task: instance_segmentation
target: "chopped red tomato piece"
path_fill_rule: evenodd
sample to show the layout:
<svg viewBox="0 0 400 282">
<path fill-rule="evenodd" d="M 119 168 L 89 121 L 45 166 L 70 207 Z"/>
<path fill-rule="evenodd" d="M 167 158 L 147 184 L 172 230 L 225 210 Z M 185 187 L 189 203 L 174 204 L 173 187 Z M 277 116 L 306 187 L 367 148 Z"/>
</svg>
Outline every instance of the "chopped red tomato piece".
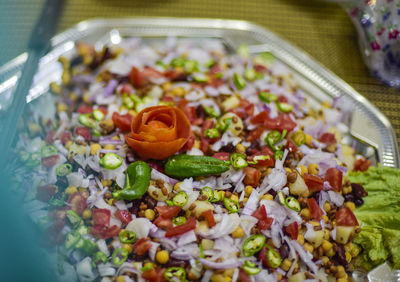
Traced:
<svg viewBox="0 0 400 282">
<path fill-rule="evenodd" d="M 251 215 L 254 217 L 258 219 L 259 220 L 261 220 L 267 218 L 267 213 L 264 205 L 262 205 Z"/>
<path fill-rule="evenodd" d="M 70 140 L 72 136 L 71 132 L 67 131 L 63 131 L 61 134 L 60 139 L 63 144 L 65 144 Z"/>
<path fill-rule="evenodd" d="M 258 169 L 251 167 L 247 167 L 243 169 L 244 174 L 245 172 L 244 184 L 246 185 L 250 185 L 254 187 L 257 187 L 261 176 L 260 172 Z"/>
<path fill-rule="evenodd" d="M 334 134 L 332 133 L 323 133 L 319 139 L 320 142 L 328 144 L 333 144 L 337 142 Z"/>
<path fill-rule="evenodd" d="M 172 227 L 173 227 L 172 220 L 169 218 L 165 218 L 161 216 L 159 216 L 153 223 L 158 227 L 162 229 L 168 229 Z"/>
<path fill-rule="evenodd" d="M 140 72 L 138 68 L 134 67 L 132 67 L 132 69 L 129 75 L 129 79 L 132 84 L 137 87 L 140 87 L 144 85 L 146 80 L 142 72 Z"/>
<path fill-rule="evenodd" d="M 81 215 L 84 210 L 86 209 L 87 205 L 86 200 L 82 195 L 77 192 L 70 196 L 68 202 L 71 207 L 71 211 L 72 210 L 79 215 Z"/>
<path fill-rule="evenodd" d="M 91 133 L 89 129 L 85 127 L 77 126 L 79 127 L 75 127 L 74 134 L 77 135 L 82 136 L 85 140 L 86 141 L 91 141 L 92 138 Z"/>
<path fill-rule="evenodd" d="M 146 281 L 153 282 L 162 282 L 166 281 L 163 275 L 165 271 L 165 269 L 163 268 L 158 268 L 160 267 L 154 268 L 154 267 L 149 270 L 143 272 L 142 274 L 142 278 L 146 279 Z"/>
<path fill-rule="evenodd" d="M 333 187 L 335 191 L 341 191 L 342 187 L 342 183 L 343 175 L 342 171 L 336 168 L 330 168 L 326 171 L 325 180 L 329 182 L 329 184 Z"/>
<path fill-rule="evenodd" d="M 119 94 L 128 94 L 128 95 L 132 93 L 133 91 L 133 89 L 131 85 L 127 83 L 126 83 L 121 86 L 123 87 L 121 87 L 119 92 L 121 93 Z"/>
<path fill-rule="evenodd" d="M 252 118 L 250 121 L 252 124 L 259 124 L 264 123 L 268 118 L 269 120 L 269 112 L 266 110 L 261 112 L 260 113 L 253 117 Z"/>
<path fill-rule="evenodd" d="M 254 130 L 249 133 L 247 137 L 247 141 L 250 142 L 257 140 L 258 140 L 263 133 L 264 132 L 264 128 L 262 127 L 256 127 L 258 128 Z"/>
<path fill-rule="evenodd" d="M 287 144 L 286 142 L 285 149 L 286 149 L 290 152 L 295 152 L 299 149 L 298 148 L 295 144 L 291 139 L 287 139 Z"/>
<path fill-rule="evenodd" d="M 323 212 L 314 198 L 309 198 L 307 201 L 308 207 L 310 210 L 310 211 L 312 218 L 316 219 L 317 221 L 321 220 L 322 215 L 324 215 L 324 213 Z"/>
<path fill-rule="evenodd" d="M 371 164 L 371 160 L 365 159 L 359 159 L 354 162 L 354 171 L 364 171 L 368 170 L 368 169 L 372 163 Z"/>
<path fill-rule="evenodd" d="M 236 114 L 238 116 L 243 119 L 245 119 L 248 117 L 253 115 L 254 113 L 254 104 L 249 102 L 249 101 L 242 99 L 241 99 L 238 107 L 232 110 L 232 112 Z"/>
<path fill-rule="evenodd" d="M 336 223 L 337 225 L 352 226 L 358 226 L 358 222 L 353 212 L 352 212 L 350 208 L 346 207 L 341 207 L 336 213 Z"/>
<path fill-rule="evenodd" d="M 248 275 L 241 267 L 239 270 L 238 280 L 236 281 L 247 282 L 251 282 L 252 280 L 250 276 L 251 275 Z"/>
<path fill-rule="evenodd" d="M 149 239 L 145 238 L 140 238 L 132 247 L 133 249 L 136 254 L 141 256 L 142 255 L 146 254 L 152 246 Z"/>
<path fill-rule="evenodd" d="M 52 144 L 54 140 L 54 137 L 56 132 L 54 130 L 50 130 L 47 134 L 45 138 L 46 143 L 48 144 Z"/>
<path fill-rule="evenodd" d="M 270 158 L 266 159 L 258 160 L 256 164 L 250 164 L 251 166 L 258 167 L 273 167 L 275 163 L 273 155 L 273 152 L 271 156 L 271 154 L 267 152 L 266 153 L 260 152 L 258 152 L 248 157 L 248 161 L 253 162 L 255 161 L 255 157 L 258 156 L 267 156 Z"/>
<path fill-rule="evenodd" d="M 127 113 L 122 115 L 116 112 L 114 112 L 112 116 L 112 119 L 116 127 L 120 129 L 121 131 L 126 132 L 131 130 L 131 125 L 134 118 L 131 114 Z"/>
<path fill-rule="evenodd" d="M 116 236 L 120 233 L 121 230 L 120 229 L 117 225 L 113 225 L 113 226 L 105 228 L 105 229 L 102 233 L 102 238 L 105 239 L 112 238 Z"/>
<path fill-rule="evenodd" d="M 281 95 L 278 96 L 278 101 L 281 103 L 288 103 L 288 99 L 285 97 L 287 96 Z"/>
<path fill-rule="evenodd" d="M 181 207 L 179 206 L 157 206 L 156 209 L 160 216 L 164 218 L 172 218 L 177 216 L 181 210 Z"/>
<path fill-rule="evenodd" d="M 229 161 L 230 157 L 230 153 L 226 152 L 217 152 L 219 153 L 215 153 L 212 157 L 216 158 L 220 160 L 227 161 Z"/>
<path fill-rule="evenodd" d="M 196 219 L 192 216 L 191 218 L 187 220 L 184 224 L 177 226 L 171 228 L 166 231 L 165 237 L 171 237 L 183 234 L 196 228 Z"/>
<path fill-rule="evenodd" d="M 81 114 L 86 114 L 91 113 L 93 112 L 93 108 L 90 106 L 88 106 L 84 104 L 83 104 L 78 108 L 77 112 Z"/>
<path fill-rule="evenodd" d="M 213 212 L 210 208 L 210 210 L 207 210 L 202 213 L 202 218 L 203 216 L 206 220 L 208 224 L 208 225 L 210 228 L 216 225 L 216 223 L 214 217 Z"/>
<path fill-rule="evenodd" d="M 305 182 L 310 192 L 317 192 L 322 190 L 324 181 L 321 177 L 314 175 L 305 173 L 303 176 Z"/>
<path fill-rule="evenodd" d="M 119 210 L 114 213 L 114 215 L 124 224 L 128 224 L 131 220 L 132 222 L 132 214 L 127 210 Z"/>
<path fill-rule="evenodd" d="M 285 229 L 286 233 L 290 236 L 292 240 L 297 240 L 298 236 L 298 223 L 295 221 L 288 225 Z"/>
<path fill-rule="evenodd" d="M 185 106 L 180 108 L 182 109 L 182 110 L 188 119 L 191 124 L 193 124 L 196 119 L 197 119 L 196 108 L 192 106 Z"/>
<path fill-rule="evenodd" d="M 293 130 L 296 126 L 297 125 L 288 114 L 281 114 L 277 117 L 272 119 L 268 117 L 264 122 L 264 126 L 269 129 L 274 130 L 282 131 L 286 129 L 288 131 L 289 131 Z"/>
<path fill-rule="evenodd" d="M 48 168 L 54 166 L 58 163 L 60 157 L 58 156 L 60 155 L 51 155 L 53 156 L 49 156 L 41 159 L 41 162 L 44 167 Z"/>
<path fill-rule="evenodd" d="M 96 225 L 109 226 L 110 222 L 111 214 L 110 210 L 106 209 L 94 209 L 92 212 L 92 218 L 95 226 Z"/>
<path fill-rule="evenodd" d="M 187 141 L 183 148 L 184 151 L 187 151 L 192 149 L 194 145 L 195 141 L 195 136 L 192 134 Z"/>
<path fill-rule="evenodd" d="M 262 230 L 266 230 L 270 228 L 272 224 L 274 219 L 267 216 L 266 210 L 264 205 L 262 205 L 251 215 L 254 217 L 258 219 L 258 228 Z"/>
<path fill-rule="evenodd" d="M 48 202 L 57 192 L 57 186 L 48 184 L 49 185 L 38 186 L 37 189 L 36 198 L 41 201 L 46 202 Z"/>
</svg>

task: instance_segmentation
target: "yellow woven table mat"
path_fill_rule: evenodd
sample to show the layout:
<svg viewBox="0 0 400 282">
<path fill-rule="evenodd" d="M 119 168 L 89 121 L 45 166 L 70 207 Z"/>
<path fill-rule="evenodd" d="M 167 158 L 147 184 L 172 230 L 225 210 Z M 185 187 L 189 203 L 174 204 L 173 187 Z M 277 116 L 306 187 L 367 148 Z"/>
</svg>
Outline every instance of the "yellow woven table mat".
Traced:
<svg viewBox="0 0 400 282">
<path fill-rule="evenodd" d="M 336 4 L 329 4 L 325 2 L 306 0 L 190 0 L 149 0 L 145 1 L 131 0 L 65 0 L 64 12 L 60 22 L 59 31 L 63 30 L 85 19 L 97 17 L 167 16 L 172 17 L 201 17 L 248 20 L 267 28 L 309 53 L 313 57 L 348 83 L 378 107 L 390 119 L 400 142 L 400 91 L 383 86 L 374 78 L 370 74 L 363 62 L 358 48 L 356 31 L 346 13 Z M 44 0 L 0 0 L 0 39 L 9 38 L 5 40 L 0 40 L 0 64 L 24 51 L 27 39 L 38 15 Z"/>
</svg>

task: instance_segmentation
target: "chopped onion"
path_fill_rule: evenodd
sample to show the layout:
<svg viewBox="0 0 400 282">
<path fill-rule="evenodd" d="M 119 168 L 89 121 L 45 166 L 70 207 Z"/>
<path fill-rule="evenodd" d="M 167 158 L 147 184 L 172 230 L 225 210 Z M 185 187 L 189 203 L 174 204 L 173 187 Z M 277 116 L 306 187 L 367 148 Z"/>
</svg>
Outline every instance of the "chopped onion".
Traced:
<svg viewBox="0 0 400 282">
<path fill-rule="evenodd" d="M 245 206 L 242 212 L 243 215 L 251 215 L 257 208 L 260 194 L 254 189 L 253 189 L 251 194 L 247 201 Z"/>
<path fill-rule="evenodd" d="M 98 265 L 97 268 L 100 275 L 101 276 L 114 276 L 116 272 L 116 271 L 112 264 L 110 263 L 106 263 L 104 264 L 102 263 Z"/>
<path fill-rule="evenodd" d="M 161 244 L 151 241 L 149 242 L 153 245 L 152 246 L 149 251 L 149 256 L 151 260 L 155 261 L 155 257 L 156 255 L 157 249 L 160 245 Z"/>
<path fill-rule="evenodd" d="M 243 262 L 237 259 L 232 258 L 228 258 L 228 259 L 222 262 L 214 262 L 203 258 L 199 258 L 199 261 L 205 265 L 212 268 L 217 269 L 230 269 L 234 268 L 239 267 L 243 264 Z"/>
<path fill-rule="evenodd" d="M 221 237 L 227 235 L 231 233 L 238 227 L 240 223 L 240 219 L 238 215 L 239 214 L 233 213 L 235 214 L 223 214 L 222 219 L 217 225 L 205 232 L 198 232 L 199 235 L 206 238 L 213 239 Z"/>
<path fill-rule="evenodd" d="M 97 275 L 93 272 L 91 264 L 91 260 L 92 261 L 90 257 L 86 257 L 80 262 L 76 265 L 76 270 L 80 281 L 93 281 L 96 277 Z"/>
<path fill-rule="evenodd" d="M 338 207 L 342 206 L 344 201 L 344 197 L 338 193 L 334 191 L 328 191 L 329 196 L 331 203 L 335 204 Z"/>
<path fill-rule="evenodd" d="M 106 243 L 104 239 L 99 239 L 97 242 L 98 247 L 101 252 L 102 252 L 108 257 L 110 254 L 109 250 Z"/>
<path fill-rule="evenodd" d="M 146 218 L 135 218 L 127 225 L 125 229 L 131 231 L 135 233 L 138 239 L 147 237 L 149 235 L 150 229 L 152 224 L 150 220 Z"/>
<path fill-rule="evenodd" d="M 164 174 L 153 168 L 152 167 L 151 174 L 151 179 L 154 180 L 161 180 L 172 185 L 174 185 L 179 182 L 178 180 L 171 178 L 168 176 Z"/>
<path fill-rule="evenodd" d="M 193 242 L 197 240 L 197 238 L 195 233 L 192 229 L 191 231 L 185 233 L 180 236 L 177 243 L 178 247 L 180 247 L 184 245 L 186 245 Z"/>
</svg>

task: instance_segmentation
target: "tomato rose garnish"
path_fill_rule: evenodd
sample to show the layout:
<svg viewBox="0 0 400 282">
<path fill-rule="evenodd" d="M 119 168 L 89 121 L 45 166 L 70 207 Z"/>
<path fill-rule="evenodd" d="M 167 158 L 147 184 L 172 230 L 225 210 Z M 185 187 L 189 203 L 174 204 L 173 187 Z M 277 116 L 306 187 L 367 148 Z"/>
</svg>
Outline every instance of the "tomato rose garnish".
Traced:
<svg viewBox="0 0 400 282">
<path fill-rule="evenodd" d="M 156 106 L 152 107 L 148 107 L 141 111 L 133 121 L 131 127 L 131 133 L 125 136 L 126 141 L 131 148 L 143 159 L 156 159 L 158 160 L 167 158 L 180 150 L 188 140 L 191 134 L 190 123 L 183 111 L 178 108 L 170 106 Z"/>
</svg>

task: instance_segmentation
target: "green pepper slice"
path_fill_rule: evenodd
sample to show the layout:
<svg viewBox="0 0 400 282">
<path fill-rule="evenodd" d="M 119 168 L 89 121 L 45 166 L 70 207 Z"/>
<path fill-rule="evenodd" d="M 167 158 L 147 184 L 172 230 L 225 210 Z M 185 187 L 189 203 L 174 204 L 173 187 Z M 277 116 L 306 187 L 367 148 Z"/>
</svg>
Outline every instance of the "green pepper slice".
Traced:
<svg viewBox="0 0 400 282">
<path fill-rule="evenodd" d="M 83 243 L 83 246 L 79 248 L 84 254 L 89 255 L 97 251 L 98 247 L 96 243 L 90 239 L 85 239 Z"/>
<path fill-rule="evenodd" d="M 276 150 L 278 151 L 275 151 L 274 156 L 275 160 L 282 160 L 284 153 L 284 152 L 280 150 Z"/>
<path fill-rule="evenodd" d="M 198 71 L 198 62 L 194 60 L 188 60 L 184 62 L 184 70 L 188 73 L 192 73 L 196 71 Z"/>
<path fill-rule="evenodd" d="M 186 60 L 183 58 L 174 58 L 171 62 L 171 66 L 176 67 L 183 67 L 185 63 Z"/>
<path fill-rule="evenodd" d="M 233 120 L 232 118 L 225 118 L 225 119 L 218 121 L 217 125 L 216 123 L 216 128 L 221 132 L 225 132 L 229 127 L 231 124 Z"/>
<path fill-rule="evenodd" d="M 182 191 L 180 191 L 174 196 L 172 200 L 174 205 L 177 206 L 181 206 L 181 207 L 185 206 L 188 201 L 188 196 L 186 192 Z"/>
<path fill-rule="evenodd" d="M 70 164 L 62 164 L 58 166 L 57 165 L 56 171 L 56 175 L 62 177 L 67 175 L 71 173 L 72 171 L 72 165 Z"/>
<path fill-rule="evenodd" d="M 210 202 L 214 199 L 214 190 L 210 187 L 207 186 L 205 187 L 201 190 L 201 195 L 206 195 L 207 197 L 207 201 L 211 201 Z"/>
<path fill-rule="evenodd" d="M 107 153 L 100 159 L 99 163 L 101 166 L 107 169 L 111 169 L 112 170 L 117 168 L 122 165 L 123 161 L 122 157 L 114 153 Z"/>
<path fill-rule="evenodd" d="M 292 138 L 294 142 L 297 146 L 300 146 L 304 144 L 306 139 L 306 137 L 304 133 L 305 132 L 299 131 L 298 131 L 294 133 Z"/>
<path fill-rule="evenodd" d="M 121 266 L 127 259 L 129 254 L 127 250 L 123 248 L 119 248 L 115 250 L 114 251 L 112 255 L 112 263 L 117 266 Z"/>
<path fill-rule="evenodd" d="M 71 210 L 67 210 L 66 212 L 66 216 L 73 227 L 73 228 L 77 228 L 79 225 L 83 224 L 83 221 L 80 216 L 73 211 Z"/>
<path fill-rule="evenodd" d="M 236 73 L 234 73 L 233 77 L 233 81 L 235 85 L 238 90 L 242 90 L 246 85 L 246 82 L 243 77 Z"/>
<path fill-rule="evenodd" d="M 268 248 L 267 254 L 266 254 L 268 265 L 272 268 L 277 268 L 281 265 L 282 261 L 282 259 L 279 253 L 272 248 L 273 247 L 267 246 Z"/>
<path fill-rule="evenodd" d="M 134 102 L 130 97 L 129 95 L 125 94 L 123 94 L 122 98 L 122 102 L 125 107 L 129 109 L 133 109 L 134 107 Z"/>
<path fill-rule="evenodd" d="M 206 114 L 211 117 L 215 117 L 215 118 L 219 117 L 219 114 L 211 107 L 209 107 L 203 106 L 203 108 Z"/>
<path fill-rule="evenodd" d="M 209 201 L 212 202 L 214 202 L 212 203 L 222 201 L 223 197 L 223 195 L 226 193 L 223 191 L 218 191 L 214 190 L 213 193 L 213 199 Z"/>
<path fill-rule="evenodd" d="M 282 205 L 285 205 L 285 196 L 283 192 L 282 191 L 278 191 L 277 193 L 278 197 L 279 200 Z"/>
<path fill-rule="evenodd" d="M 169 267 L 164 273 L 164 278 L 169 282 L 182 281 L 186 281 L 186 272 L 184 268 L 182 267 Z"/>
<path fill-rule="evenodd" d="M 265 139 L 265 142 L 270 146 L 268 147 L 274 148 L 274 145 L 280 141 L 281 139 L 281 133 L 279 131 L 275 130 L 273 130 L 268 133 Z"/>
<path fill-rule="evenodd" d="M 137 161 L 130 164 L 127 169 L 125 188 L 119 191 L 113 192 L 113 197 L 117 199 L 132 200 L 137 199 L 144 195 L 148 188 L 150 183 L 151 169 L 147 163 L 142 161 Z"/>
<path fill-rule="evenodd" d="M 291 196 L 290 196 L 286 198 L 285 203 L 287 207 L 297 212 L 299 212 L 301 210 L 301 206 L 298 200 L 295 198 Z"/>
<path fill-rule="evenodd" d="M 212 129 L 208 129 L 204 131 L 204 137 L 212 139 L 214 138 L 218 138 L 220 136 L 220 132 L 215 128 L 210 128 Z"/>
<path fill-rule="evenodd" d="M 254 275 L 258 274 L 261 270 L 261 269 L 257 267 L 256 263 L 253 263 L 247 260 L 244 262 L 244 266 L 242 268 L 246 273 L 250 275 Z"/>
<path fill-rule="evenodd" d="M 224 205 L 225 207 L 228 211 L 228 213 L 237 213 L 240 209 L 239 203 L 236 201 L 229 198 L 224 198 Z"/>
<path fill-rule="evenodd" d="M 203 83 L 208 81 L 208 77 L 204 74 L 202 73 L 198 73 L 194 75 L 193 76 L 193 80 L 196 82 Z"/>
<path fill-rule="evenodd" d="M 277 102 L 277 106 L 279 110 L 285 113 L 287 113 L 293 111 L 294 107 L 294 106 L 288 103 L 281 102 Z"/>
<path fill-rule="evenodd" d="M 99 121 L 103 120 L 105 116 L 103 112 L 97 109 L 95 109 L 92 114 L 93 118 L 97 121 Z"/>
<path fill-rule="evenodd" d="M 266 237 L 262 235 L 253 235 L 246 239 L 243 244 L 242 249 L 244 256 L 248 257 L 253 255 L 261 250 L 265 244 L 266 240 Z"/>
<path fill-rule="evenodd" d="M 78 119 L 80 123 L 86 127 L 90 128 L 94 128 L 98 125 L 97 124 L 96 120 L 93 119 L 91 114 L 87 113 L 88 114 L 81 114 Z"/>
<path fill-rule="evenodd" d="M 95 253 L 92 257 L 92 266 L 95 267 L 99 264 L 102 263 L 103 263 L 103 264 L 107 262 L 107 258 L 106 254 L 102 253 L 104 252 L 99 251 Z"/>
<path fill-rule="evenodd" d="M 68 250 L 72 248 L 78 243 L 81 238 L 81 234 L 80 233 L 75 231 L 70 231 L 72 232 L 67 233 L 66 238 L 64 244 L 65 249 Z"/>
<path fill-rule="evenodd" d="M 41 150 L 41 157 L 44 158 L 55 155 L 58 153 L 58 150 L 56 146 L 54 145 L 45 145 L 47 146 L 43 146 Z"/>
<path fill-rule="evenodd" d="M 133 231 L 125 230 L 119 234 L 119 238 L 121 242 L 121 243 L 128 244 L 132 244 L 136 239 L 136 235 Z"/>
<path fill-rule="evenodd" d="M 246 156 L 242 154 L 238 153 L 232 153 L 230 156 L 230 160 L 231 164 L 234 169 L 239 169 L 244 168 L 248 166 L 248 163 L 246 159 Z"/>
<path fill-rule="evenodd" d="M 179 217 L 176 217 L 172 220 L 173 224 L 178 225 L 178 226 L 183 224 L 187 221 L 186 217 L 182 216 L 177 216 Z"/>
<path fill-rule="evenodd" d="M 267 92 L 263 91 L 262 91 L 258 94 L 259 99 L 263 102 L 268 103 L 269 103 L 273 101 L 277 101 L 278 97 L 277 95 Z"/>
<path fill-rule="evenodd" d="M 246 69 L 244 73 L 244 77 L 249 81 L 253 81 L 256 80 L 257 76 L 257 72 L 252 68 L 247 68 L 249 69 Z"/>
</svg>

